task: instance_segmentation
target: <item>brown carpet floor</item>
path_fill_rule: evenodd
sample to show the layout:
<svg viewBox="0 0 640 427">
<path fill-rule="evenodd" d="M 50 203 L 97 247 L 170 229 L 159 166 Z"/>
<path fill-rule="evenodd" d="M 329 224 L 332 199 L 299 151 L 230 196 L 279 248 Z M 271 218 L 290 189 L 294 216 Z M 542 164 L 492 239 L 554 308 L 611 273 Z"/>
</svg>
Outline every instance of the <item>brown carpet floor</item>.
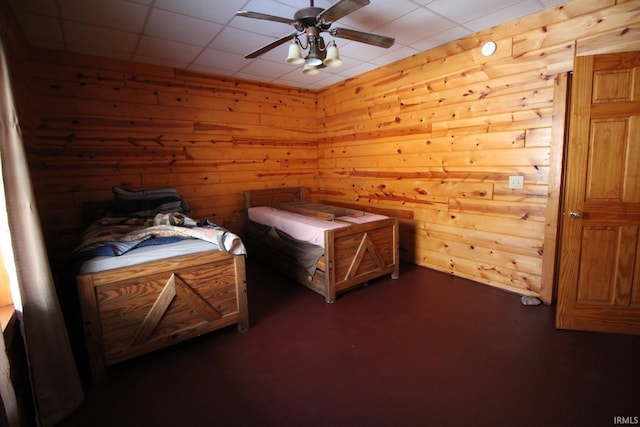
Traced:
<svg viewBox="0 0 640 427">
<path fill-rule="evenodd" d="M 106 382 L 86 388 L 86 403 L 60 426 L 511 426 L 614 426 L 615 418 L 640 416 L 640 336 L 632 336 L 555 330 L 554 321 L 555 306 L 522 306 L 519 296 L 409 264 L 402 264 L 400 280 L 380 279 L 340 296 L 335 304 L 326 304 L 323 298 L 249 258 L 247 265 L 251 330 L 239 335 L 234 326 L 110 368 Z"/>
</svg>

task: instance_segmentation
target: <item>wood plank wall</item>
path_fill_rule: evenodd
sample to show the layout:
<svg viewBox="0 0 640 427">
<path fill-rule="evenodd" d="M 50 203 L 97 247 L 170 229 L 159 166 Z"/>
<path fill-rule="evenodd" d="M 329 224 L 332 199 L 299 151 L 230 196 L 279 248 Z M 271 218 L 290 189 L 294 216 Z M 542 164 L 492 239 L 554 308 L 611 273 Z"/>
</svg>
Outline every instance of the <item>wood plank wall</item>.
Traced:
<svg viewBox="0 0 640 427">
<path fill-rule="evenodd" d="M 393 215 L 402 219 L 401 250 L 404 257 L 418 264 L 523 294 L 537 295 L 547 301 L 552 299 L 556 220 L 561 166 L 564 120 L 561 116 L 566 83 L 561 74 L 571 71 L 576 50 L 584 54 L 597 50 L 639 48 L 639 1 L 576 0 L 430 50 L 319 92 L 318 104 L 321 110 L 319 185 L 315 198 Z M 481 55 L 481 45 L 490 40 L 497 42 L 497 53 L 487 58 Z M 523 176 L 525 184 L 521 191 L 508 188 L 509 176 Z M 545 257 L 545 248 L 553 251 Z M 553 125 L 560 123 L 560 133 Z"/>
<path fill-rule="evenodd" d="M 283 186 L 314 187 L 317 171 L 317 94 L 308 90 L 230 79 L 170 68 L 38 49 L 34 49 L 14 70 L 14 80 L 25 84 L 18 95 L 23 101 L 20 116 L 35 191 L 49 253 L 60 264 L 78 243 L 83 224 L 82 203 L 112 199 L 111 186 L 119 185 L 134 189 L 174 185 L 191 205 L 191 217 L 198 219 L 207 218 L 240 234 L 244 223 L 243 194 L 244 189 Z"/>
<path fill-rule="evenodd" d="M 28 154 L 39 205 L 49 218 L 48 237 L 58 241 L 71 225 L 74 229 L 81 224 L 80 209 L 83 202 L 110 198 L 110 187 L 118 184 L 132 189 L 174 185 L 190 204 L 192 218 L 207 218 L 237 232 L 243 223 L 242 191 L 248 188 L 299 185 L 313 186 L 317 170 L 316 96 L 308 91 L 218 79 L 196 73 L 102 60 L 83 61 L 73 57 L 61 63 L 54 55 L 40 55 L 28 73 L 38 115 L 36 138 L 29 143 Z"/>
<path fill-rule="evenodd" d="M 76 244 L 82 225 L 82 202 L 107 199 L 114 184 L 135 188 L 175 185 L 192 205 L 192 217 L 213 219 L 234 231 L 241 231 L 243 220 L 241 192 L 246 189 L 304 185 L 313 198 L 377 211 L 400 217 L 402 224 L 401 247 L 405 260 L 520 293 L 550 295 L 543 244 L 549 228 L 555 229 L 551 194 L 559 181 L 559 170 L 553 170 L 563 143 L 557 143 L 557 78 L 572 69 L 573 55 L 636 47 L 640 22 L 637 0 L 574 0 L 564 5 L 464 38 L 317 92 L 223 78 L 162 67 L 29 48 L 28 60 L 15 62 L 12 70 L 19 89 L 21 122 L 47 244 L 55 264 Z M 479 54 L 482 43 L 491 39 L 498 43 L 497 53 L 488 59 Z M 525 190 L 509 190 L 506 180 L 514 174 L 525 177 Z"/>
</svg>

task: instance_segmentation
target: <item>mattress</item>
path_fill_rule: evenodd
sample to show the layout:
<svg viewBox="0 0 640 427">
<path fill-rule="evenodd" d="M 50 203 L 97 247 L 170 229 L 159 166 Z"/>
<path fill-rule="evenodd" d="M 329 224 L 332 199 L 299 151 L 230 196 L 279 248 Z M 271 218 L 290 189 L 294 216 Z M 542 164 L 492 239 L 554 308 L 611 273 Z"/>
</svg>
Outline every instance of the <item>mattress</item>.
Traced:
<svg viewBox="0 0 640 427">
<path fill-rule="evenodd" d="M 357 217 L 351 216 L 341 216 L 337 221 L 331 221 L 313 218 L 296 213 L 277 209 L 266 206 L 248 208 L 248 216 L 251 221 L 272 227 L 283 232 L 296 239 L 324 247 L 324 232 L 327 230 L 336 229 L 349 226 L 349 223 L 364 223 L 387 218 L 386 216 L 369 213 Z"/>
<path fill-rule="evenodd" d="M 170 258 L 176 256 L 209 251 L 218 249 L 217 245 L 200 239 L 185 239 L 173 243 L 140 247 L 129 251 L 125 254 L 120 256 L 98 256 L 84 262 L 81 267 L 78 274 L 88 274 L 122 267 L 126 267 L 142 263 L 147 262 Z"/>
</svg>

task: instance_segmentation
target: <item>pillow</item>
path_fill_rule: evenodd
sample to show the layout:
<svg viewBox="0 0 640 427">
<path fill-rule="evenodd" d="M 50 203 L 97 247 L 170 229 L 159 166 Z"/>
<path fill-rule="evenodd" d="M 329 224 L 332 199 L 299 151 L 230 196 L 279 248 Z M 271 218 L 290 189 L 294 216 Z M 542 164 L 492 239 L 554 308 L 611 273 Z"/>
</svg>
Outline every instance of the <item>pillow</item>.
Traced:
<svg viewBox="0 0 640 427">
<path fill-rule="evenodd" d="M 177 190 L 173 187 L 166 187 L 146 189 L 136 190 L 132 190 L 119 186 L 114 186 L 112 189 L 113 194 L 116 199 L 125 200 L 149 200 L 157 198 L 170 197 L 181 197 Z"/>
<path fill-rule="evenodd" d="M 132 190 L 117 186 L 113 186 L 112 191 L 115 199 L 112 203 L 110 215 L 115 216 L 142 217 L 151 217 L 161 213 L 169 213 L 174 212 L 189 213 L 189 208 L 175 188 L 171 187 L 167 187 L 137 190 Z"/>
</svg>

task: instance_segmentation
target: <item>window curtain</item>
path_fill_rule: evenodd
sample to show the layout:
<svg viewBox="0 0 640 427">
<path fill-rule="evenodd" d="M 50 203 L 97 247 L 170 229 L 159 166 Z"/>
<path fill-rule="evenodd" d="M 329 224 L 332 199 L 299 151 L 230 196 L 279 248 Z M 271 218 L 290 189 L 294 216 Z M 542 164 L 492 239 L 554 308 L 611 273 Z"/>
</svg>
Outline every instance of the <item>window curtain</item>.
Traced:
<svg viewBox="0 0 640 427">
<path fill-rule="evenodd" d="M 0 425 L 18 426 L 20 422 L 20 416 L 15 391 L 11 382 L 10 371 L 10 367 L 5 347 L 3 334 L 0 332 L 0 406 Z"/>
<path fill-rule="evenodd" d="M 83 389 L 73 356 L 68 335 L 62 315 L 44 245 L 41 227 L 34 197 L 11 88 L 4 42 L 0 39 L 0 152 L 3 187 L 10 237 L 10 241 L 2 244 L 9 246 L 9 253 L 3 252 L 12 288 L 12 295 L 20 323 L 28 361 L 38 425 L 53 426 L 75 410 L 84 400 Z M 10 271 L 15 265 L 15 272 Z"/>
</svg>

